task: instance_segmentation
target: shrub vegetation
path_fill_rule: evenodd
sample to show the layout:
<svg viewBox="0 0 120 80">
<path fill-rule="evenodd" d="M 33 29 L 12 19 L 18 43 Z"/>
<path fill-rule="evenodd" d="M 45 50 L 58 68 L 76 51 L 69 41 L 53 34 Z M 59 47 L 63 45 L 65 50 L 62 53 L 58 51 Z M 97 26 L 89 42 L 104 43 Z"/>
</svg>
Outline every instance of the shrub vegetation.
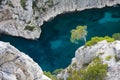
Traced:
<svg viewBox="0 0 120 80">
<path fill-rule="evenodd" d="M 120 40 L 120 33 L 115 33 L 112 35 L 112 39 L 113 38 L 116 40 Z"/>
<path fill-rule="evenodd" d="M 112 57 L 113 56 L 109 55 L 105 57 L 105 60 L 109 61 Z"/>
<path fill-rule="evenodd" d="M 35 27 L 36 26 L 31 26 L 27 25 L 24 30 L 26 30 L 33 31 Z"/>
<path fill-rule="evenodd" d="M 25 6 L 26 0 L 20 0 L 20 3 L 24 10 L 25 8 L 26 4 Z"/>
<path fill-rule="evenodd" d="M 91 64 L 90 64 L 86 67 L 79 70 L 73 70 L 70 66 L 67 70 L 67 71 L 69 75 L 70 76 L 66 79 L 68 80 L 105 80 L 105 78 L 107 75 L 107 69 L 108 65 L 107 64 L 103 64 L 100 58 L 98 57 L 96 57 L 92 62 Z M 60 69 L 56 70 L 55 72 L 55 75 L 53 72 L 53 74 L 50 72 L 48 72 L 44 71 L 44 74 L 53 80 L 62 80 L 64 79 L 57 79 L 56 76 L 58 73 L 62 70 Z M 57 73 L 56 75 L 56 71 L 57 71 Z"/>
<path fill-rule="evenodd" d="M 108 36 L 104 36 L 106 37 L 92 37 L 90 41 L 87 41 L 85 45 L 87 46 L 91 46 L 96 44 L 101 41 L 106 40 L 107 42 L 111 42 L 115 41 L 115 39 Z"/>
<path fill-rule="evenodd" d="M 117 63 L 119 60 L 119 59 L 117 55 L 114 56 L 114 57 Z"/>
<path fill-rule="evenodd" d="M 50 72 L 48 72 L 44 71 L 44 74 L 48 77 L 53 80 L 57 80 L 56 76 L 54 75 Z"/>
<path fill-rule="evenodd" d="M 88 67 L 84 69 L 80 69 L 79 71 L 75 70 L 74 69 L 70 75 L 67 80 L 105 80 L 105 78 L 107 75 L 107 69 L 108 65 L 107 64 L 103 64 L 101 61 L 101 59 L 97 58 L 93 61 L 93 63 L 89 65 L 88 66 Z"/>
</svg>

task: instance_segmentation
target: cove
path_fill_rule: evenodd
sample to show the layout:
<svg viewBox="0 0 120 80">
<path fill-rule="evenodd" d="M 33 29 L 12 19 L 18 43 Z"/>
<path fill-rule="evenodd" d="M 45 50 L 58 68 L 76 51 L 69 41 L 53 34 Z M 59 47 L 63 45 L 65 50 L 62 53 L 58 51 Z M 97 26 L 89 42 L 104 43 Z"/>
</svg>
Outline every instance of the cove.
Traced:
<svg viewBox="0 0 120 80">
<path fill-rule="evenodd" d="M 70 41 L 70 31 L 78 25 L 87 25 L 88 27 L 87 32 L 88 30 L 87 40 L 94 36 L 103 36 L 107 35 L 110 36 L 114 33 L 120 32 L 120 5 L 115 6 L 117 7 L 107 7 L 100 9 L 87 9 L 82 11 L 78 11 L 62 14 L 57 16 L 53 19 L 47 22 L 44 22 L 44 25 L 41 27 L 42 29 L 41 37 L 39 39 L 35 40 L 28 40 L 23 38 L 6 35 L 2 34 L 0 38 L 1 41 L 10 42 L 10 43 L 21 51 L 29 55 L 35 61 L 40 65 L 43 70 L 48 71 L 52 71 L 59 68 L 63 68 L 67 67 L 70 63 L 72 58 L 74 57 L 76 49 L 80 47 L 80 46 L 84 44 L 84 40 L 83 42 L 81 39 L 80 44 L 72 44 Z"/>
</svg>

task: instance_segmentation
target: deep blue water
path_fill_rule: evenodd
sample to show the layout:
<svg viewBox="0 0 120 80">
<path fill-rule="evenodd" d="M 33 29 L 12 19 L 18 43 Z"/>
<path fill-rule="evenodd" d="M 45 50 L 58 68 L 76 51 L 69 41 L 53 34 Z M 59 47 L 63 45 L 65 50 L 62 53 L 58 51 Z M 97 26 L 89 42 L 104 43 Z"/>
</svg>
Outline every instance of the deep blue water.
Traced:
<svg viewBox="0 0 120 80">
<path fill-rule="evenodd" d="M 27 54 L 31 57 L 41 66 L 43 70 L 50 71 L 52 71 L 58 68 L 64 68 L 68 66 L 70 64 L 71 60 L 74 56 L 75 51 L 79 46 L 83 45 L 84 42 L 82 40 L 79 45 L 73 44 L 71 43 L 69 39 L 70 39 L 70 30 L 74 28 L 78 25 L 87 25 L 88 27 L 88 31 L 87 40 L 94 36 L 104 36 L 106 35 L 111 36 L 113 33 L 120 32 L 120 6 L 116 7 L 108 7 L 100 9 L 92 9 L 84 10 L 80 12 L 76 12 L 78 11 L 63 14 L 59 15 L 52 20 L 47 22 L 44 22 L 44 24 L 42 27 L 42 32 L 41 37 L 37 40 L 29 40 L 22 38 L 9 36 L 7 35 L 2 35 L 0 38 L 1 41 L 9 42 L 21 51 Z"/>
</svg>

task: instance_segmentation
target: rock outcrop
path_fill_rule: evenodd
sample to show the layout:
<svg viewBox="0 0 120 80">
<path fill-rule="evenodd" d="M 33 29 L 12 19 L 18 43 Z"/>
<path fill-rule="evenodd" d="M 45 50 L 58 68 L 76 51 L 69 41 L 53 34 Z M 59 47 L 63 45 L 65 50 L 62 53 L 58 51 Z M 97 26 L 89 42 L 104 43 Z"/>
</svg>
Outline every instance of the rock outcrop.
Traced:
<svg viewBox="0 0 120 80">
<path fill-rule="evenodd" d="M 41 30 L 40 27 L 43 23 L 45 21 L 47 21 L 52 18 L 59 14 L 71 11 L 79 10 L 78 11 L 90 8 L 101 8 L 106 6 L 110 6 L 118 4 L 120 4 L 120 0 L 1 0 L 0 3 L 0 32 L 3 33 L 15 36 L 20 36 L 29 39 L 35 39 L 40 37 Z"/>
<path fill-rule="evenodd" d="M 119 80 L 120 78 L 120 60 L 119 62 L 120 58 L 120 41 L 115 41 L 110 43 L 105 40 L 100 42 L 99 41 L 96 45 L 90 46 L 86 46 L 88 47 L 83 46 L 78 49 L 75 54 L 75 58 L 74 56 L 72 63 L 71 64 L 68 68 L 63 71 L 62 72 L 62 73 L 58 75 L 58 78 L 66 78 L 70 75 L 68 73 L 67 75 L 67 70 L 70 66 L 72 69 L 82 69 L 80 68 L 84 67 L 85 64 L 90 64 L 95 57 L 97 57 L 101 58 L 102 62 L 106 64 L 108 64 L 108 69 L 106 80 Z"/>
<path fill-rule="evenodd" d="M 18 50 L 14 47 L 8 43 L 2 42 L 0 40 L 0 80 L 52 80 L 50 79 L 43 74 L 42 70 L 38 65 L 38 64 L 34 62 L 31 58 Z"/>
<path fill-rule="evenodd" d="M 75 60 L 77 64 L 77 68 L 81 68 L 83 64 L 86 64 L 91 62 L 95 56 L 98 56 L 102 59 L 103 63 L 107 63 L 108 65 L 108 73 L 107 73 L 108 75 L 106 79 L 107 80 L 119 80 L 120 78 L 120 60 L 119 62 L 120 58 L 120 41 L 116 41 L 111 43 L 108 43 L 107 41 L 104 41 L 100 42 L 97 44 L 93 46 L 87 47 L 85 48 L 84 46 L 79 48 L 76 52 L 75 57 L 74 61 Z M 109 56 L 111 56 L 110 60 L 105 59 Z"/>
</svg>

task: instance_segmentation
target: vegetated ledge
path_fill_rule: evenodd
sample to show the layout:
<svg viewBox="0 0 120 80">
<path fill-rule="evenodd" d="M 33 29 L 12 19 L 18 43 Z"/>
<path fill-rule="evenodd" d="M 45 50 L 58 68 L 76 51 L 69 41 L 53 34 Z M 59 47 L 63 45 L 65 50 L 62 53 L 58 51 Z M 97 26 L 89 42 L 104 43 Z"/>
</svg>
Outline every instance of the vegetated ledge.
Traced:
<svg viewBox="0 0 120 80">
<path fill-rule="evenodd" d="M 85 9 L 96 8 L 101 8 L 107 6 L 112 6 L 118 4 L 120 4 L 120 0 L 73 0 L 42 0 L 44 1 L 38 0 L 25 0 L 27 1 L 21 0 L 25 3 L 23 3 L 21 5 L 20 0 L 12 0 L 6 1 L 8 0 L 2 0 L 0 3 L 1 8 L 0 9 L 0 14 L 3 14 L 1 15 L 0 15 L 2 18 L 0 20 L 0 29 L 1 33 L 10 34 L 8 35 L 17 36 L 23 37 L 29 39 L 35 39 L 40 37 L 41 30 L 40 26 L 42 26 L 44 21 L 47 21 L 53 18 L 59 14 L 66 13 L 64 12 L 76 11 L 74 10 L 80 11 Z M 26 26 L 35 26 L 35 29 L 31 31 L 31 29 L 27 28 L 28 30 L 25 29 Z M 24 4 L 24 6 L 22 5 Z"/>
<path fill-rule="evenodd" d="M 119 80 L 120 76 L 120 70 L 119 72 L 120 66 L 120 41 L 117 41 L 109 42 L 105 40 L 104 40 L 102 41 L 101 41 L 96 44 L 89 46 L 83 46 L 81 47 L 76 51 L 75 56 L 72 60 L 72 63 L 65 69 L 59 74 L 58 73 L 57 78 L 61 80 L 61 78 L 64 79 L 72 80 L 72 79 L 77 77 L 78 79 L 82 77 L 87 76 L 91 77 L 90 80 L 92 80 L 97 78 L 98 80 Z M 103 72 L 99 71 L 95 65 L 96 63 L 92 62 L 95 60 L 97 59 L 97 64 L 98 64 L 100 68 L 101 65 L 101 68 L 98 69 L 102 69 Z M 84 69 L 88 70 L 88 71 L 87 73 Z M 102 79 L 98 78 L 102 76 Z M 89 68 L 90 70 L 91 73 L 89 73 Z M 98 60 L 100 59 L 101 61 Z M 108 65 L 103 65 L 106 64 Z M 85 80 L 87 79 L 82 79 Z M 81 71 L 82 69 L 82 73 Z M 107 74 L 106 72 L 107 70 Z M 86 72 L 83 72 L 84 71 Z M 91 72 L 92 71 L 94 72 Z M 99 75 L 100 74 L 102 75 Z M 98 76 L 95 76 L 96 75 Z M 104 76 L 104 79 L 103 78 Z"/>
</svg>

